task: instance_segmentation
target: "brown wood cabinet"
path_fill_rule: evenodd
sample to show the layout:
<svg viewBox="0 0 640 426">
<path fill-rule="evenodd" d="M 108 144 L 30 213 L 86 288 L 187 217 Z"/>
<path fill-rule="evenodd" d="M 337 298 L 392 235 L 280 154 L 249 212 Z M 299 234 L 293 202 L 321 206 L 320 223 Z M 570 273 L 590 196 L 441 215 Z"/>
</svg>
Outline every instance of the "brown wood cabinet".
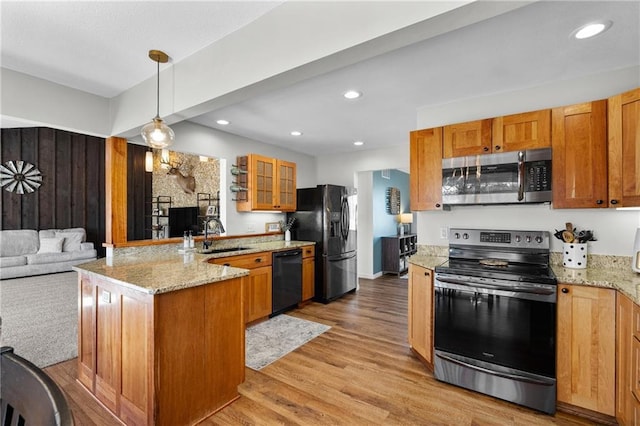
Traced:
<svg viewBox="0 0 640 426">
<path fill-rule="evenodd" d="M 529 112 L 494 118 L 492 122 L 492 152 L 498 152 L 517 151 L 529 149 L 545 148 L 551 146 L 551 109 L 542 110 Z"/>
<path fill-rule="evenodd" d="M 239 211 L 265 210 L 286 211 L 296 211 L 296 164 L 291 162 L 249 153 L 247 161 L 248 189 L 246 200 L 238 200 L 235 208 Z"/>
<path fill-rule="evenodd" d="M 557 325 L 557 396 L 558 402 L 589 410 L 609 416 L 615 416 L 615 383 L 616 291 L 612 289 L 562 284 L 558 284 Z"/>
<path fill-rule="evenodd" d="M 638 404 L 637 382 L 640 369 L 637 363 L 638 359 L 639 340 L 635 335 L 639 333 L 637 320 L 640 315 L 640 308 L 624 295 L 618 292 L 616 307 L 616 379 L 616 419 L 620 425 L 635 425 L 636 411 Z"/>
<path fill-rule="evenodd" d="M 139 292 L 98 277 L 79 273 L 78 380 L 126 425 L 162 425 L 193 424 L 205 418 L 239 397 L 236 387 L 244 381 L 244 324 L 242 320 L 242 279 L 238 278 L 156 295 Z"/>
<path fill-rule="evenodd" d="M 433 271 L 429 269 L 418 266 L 414 264 L 409 265 L 408 299 L 409 303 L 408 308 L 408 334 L 409 344 L 412 350 L 433 370 L 433 308 L 434 304 L 433 297 Z"/>
<path fill-rule="evenodd" d="M 553 155 L 552 174 L 553 208 L 584 208 L 607 207 L 607 100 L 600 100 L 591 102 L 556 108 L 552 109 L 552 143 Z"/>
<path fill-rule="evenodd" d="M 272 313 L 272 252 L 259 252 L 250 254 L 209 259 L 210 263 L 230 266 L 240 268 L 249 269 L 250 275 L 243 280 L 244 316 L 244 320 L 245 324 L 267 317 Z"/>
<path fill-rule="evenodd" d="M 460 123 L 444 126 L 443 147 L 443 158 L 447 158 L 463 156 L 478 155 L 492 152 L 492 137 L 491 133 L 492 127 L 492 119 L 485 119 L 470 122 Z M 495 151 L 500 152 L 499 146 Z"/>
<path fill-rule="evenodd" d="M 315 295 L 315 246 L 302 246 L 302 301 L 304 302 L 312 299 Z"/>
<path fill-rule="evenodd" d="M 437 128 L 414 131 L 410 133 L 410 207 L 412 211 L 429 210 L 442 210 L 442 127 Z"/>
<path fill-rule="evenodd" d="M 608 98 L 608 171 L 609 207 L 625 207 L 640 206 L 640 87 L 636 89 Z"/>
</svg>

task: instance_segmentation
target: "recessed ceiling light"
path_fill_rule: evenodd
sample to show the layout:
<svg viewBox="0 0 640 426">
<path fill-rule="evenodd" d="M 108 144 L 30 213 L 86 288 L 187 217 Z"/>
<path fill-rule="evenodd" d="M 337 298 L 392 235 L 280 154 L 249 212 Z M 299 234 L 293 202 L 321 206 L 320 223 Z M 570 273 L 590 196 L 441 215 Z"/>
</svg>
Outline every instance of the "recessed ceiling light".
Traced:
<svg viewBox="0 0 640 426">
<path fill-rule="evenodd" d="M 362 94 L 363 93 L 354 90 L 350 90 L 346 92 L 342 95 L 347 99 L 354 99 L 359 98 Z"/>
<path fill-rule="evenodd" d="M 302 134 L 302 132 L 298 131 L 292 131 L 289 133 L 293 136 L 301 136 Z"/>
<path fill-rule="evenodd" d="M 583 26 L 574 31 L 572 34 L 576 39 L 584 39 L 592 37 L 602 33 L 606 30 L 612 25 L 612 21 L 602 21 L 598 22 L 594 22 Z"/>
<path fill-rule="evenodd" d="M 219 120 L 217 120 L 216 123 L 220 125 L 227 125 L 231 123 L 227 120 L 221 119 Z"/>
<path fill-rule="evenodd" d="M 355 141 L 353 144 L 356 146 L 360 146 L 364 145 L 364 142 L 362 141 Z"/>
</svg>

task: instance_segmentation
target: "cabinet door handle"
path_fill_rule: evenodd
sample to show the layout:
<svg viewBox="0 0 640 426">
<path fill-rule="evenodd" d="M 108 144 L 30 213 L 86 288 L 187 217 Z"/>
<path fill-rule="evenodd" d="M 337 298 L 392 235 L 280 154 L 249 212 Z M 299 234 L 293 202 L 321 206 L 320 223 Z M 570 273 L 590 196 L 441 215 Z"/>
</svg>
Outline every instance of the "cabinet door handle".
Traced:
<svg viewBox="0 0 640 426">
<path fill-rule="evenodd" d="M 566 294 L 569 293 L 569 289 L 567 288 L 563 288 L 562 287 L 561 292 Z"/>
<path fill-rule="evenodd" d="M 440 208 L 441 205 L 438 203 L 436 203 L 435 206 L 436 208 Z"/>
<path fill-rule="evenodd" d="M 430 273 L 428 272 L 424 272 L 425 277 L 426 276 L 430 276 Z"/>
<path fill-rule="evenodd" d="M 489 147 L 485 146 L 484 148 L 483 146 L 483 151 L 485 151 L 485 152 L 489 151 Z"/>
<path fill-rule="evenodd" d="M 603 204 L 603 200 L 599 199 L 597 201 L 596 199 L 596 204 L 599 205 Z"/>
<path fill-rule="evenodd" d="M 495 149 L 497 151 L 501 149 L 501 146 L 497 145 L 496 144 Z"/>
<path fill-rule="evenodd" d="M 618 200 L 614 199 L 612 199 L 610 203 L 613 205 L 614 205 L 618 204 Z"/>
<path fill-rule="evenodd" d="M 262 258 L 257 258 L 256 257 L 255 262 L 258 263 L 262 262 Z"/>
</svg>

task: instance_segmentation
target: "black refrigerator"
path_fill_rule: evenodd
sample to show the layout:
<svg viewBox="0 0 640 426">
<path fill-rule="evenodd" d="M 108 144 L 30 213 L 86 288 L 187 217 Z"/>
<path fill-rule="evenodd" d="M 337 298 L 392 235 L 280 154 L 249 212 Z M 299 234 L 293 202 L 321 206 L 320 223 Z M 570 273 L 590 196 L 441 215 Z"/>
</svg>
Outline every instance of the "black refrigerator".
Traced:
<svg viewBox="0 0 640 426">
<path fill-rule="evenodd" d="M 295 213 L 288 213 L 288 219 L 292 217 L 296 219 L 292 229 L 292 235 L 296 240 L 311 241 L 316 242 L 315 285 L 315 300 L 326 303 L 356 289 L 357 281 L 357 193 L 354 188 L 332 185 L 319 185 L 314 188 L 297 189 L 297 208 Z"/>
</svg>

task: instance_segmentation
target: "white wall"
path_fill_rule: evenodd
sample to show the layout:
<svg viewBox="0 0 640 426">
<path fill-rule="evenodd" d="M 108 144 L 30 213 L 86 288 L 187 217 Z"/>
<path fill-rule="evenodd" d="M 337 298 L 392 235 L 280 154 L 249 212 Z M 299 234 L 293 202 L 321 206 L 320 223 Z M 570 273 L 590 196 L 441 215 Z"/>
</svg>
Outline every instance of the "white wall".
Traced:
<svg viewBox="0 0 640 426">
<path fill-rule="evenodd" d="M 297 166 L 297 184 L 299 188 L 315 186 L 316 163 L 313 157 L 260 142 L 216 130 L 196 124 L 187 122 L 183 122 L 171 126 L 176 135 L 176 143 L 170 148 L 177 151 L 220 158 L 227 161 L 221 163 L 221 174 L 226 179 L 226 183 L 221 178 L 221 191 L 226 190 L 226 205 L 221 205 L 223 222 L 228 235 L 256 233 L 262 233 L 266 222 L 276 222 L 284 218 L 285 214 L 262 212 L 237 212 L 231 191 L 227 190 L 234 178 L 229 172 L 230 166 L 236 162 L 236 157 L 254 153 L 285 160 L 295 162 Z M 226 162 L 226 170 L 222 169 Z"/>
<path fill-rule="evenodd" d="M 404 145 L 397 145 L 391 148 L 375 150 L 365 150 L 357 152 L 335 154 L 335 155 L 317 157 L 317 180 L 319 184 L 332 184 L 350 186 L 354 186 L 354 175 L 359 172 L 387 169 L 400 169 L 408 172 L 409 168 L 409 138 L 408 129 L 406 141 L 398 141 Z"/>
<path fill-rule="evenodd" d="M 373 218 L 371 205 L 373 184 L 373 173 L 370 171 L 364 171 L 357 174 L 358 202 L 358 215 L 357 244 L 358 248 L 357 267 L 359 277 L 371 279 L 375 278 L 373 271 Z"/>
<path fill-rule="evenodd" d="M 441 229 L 453 227 L 513 230 L 543 230 L 553 233 L 557 230 L 563 229 L 566 222 L 570 222 L 580 230 L 593 230 L 597 240 L 588 244 L 590 254 L 605 254 L 623 256 L 631 256 L 635 232 L 640 220 L 640 210 L 582 209 L 552 209 L 550 205 L 520 205 L 518 206 L 466 206 L 452 207 L 452 211 L 418 212 L 415 227 L 419 244 L 447 246 L 448 240 L 440 238 Z M 551 250 L 557 252 L 562 250 L 561 242 L 552 237 Z"/>
<path fill-rule="evenodd" d="M 571 222 L 580 229 L 592 229 L 598 241 L 589 244 L 590 253 L 631 256 L 634 235 L 640 220 L 640 212 L 609 209 L 569 209 L 555 210 L 546 205 L 532 206 L 480 206 L 454 207 L 451 211 L 423 212 L 418 213 L 416 226 L 419 244 L 438 245 L 447 245 L 447 241 L 440 238 L 440 228 L 445 227 L 461 227 L 507 229 L 545 230 L 552 232 L 564 227 L 565 222 Z M 447 124 L 522 112 L 600 99 L 640 86 L 640 67 L 634 67 L 605 74 L 601 74 L 570 81 L 563 81 L 516 92 L 494 94 L 479 98 L 456 101 L 447 104 L 422 108 L 417 111 L 417 129 L 428 128 Z M 561 251 L 560 241 L 552 239 L 552 251 Z"/>
</svg>

